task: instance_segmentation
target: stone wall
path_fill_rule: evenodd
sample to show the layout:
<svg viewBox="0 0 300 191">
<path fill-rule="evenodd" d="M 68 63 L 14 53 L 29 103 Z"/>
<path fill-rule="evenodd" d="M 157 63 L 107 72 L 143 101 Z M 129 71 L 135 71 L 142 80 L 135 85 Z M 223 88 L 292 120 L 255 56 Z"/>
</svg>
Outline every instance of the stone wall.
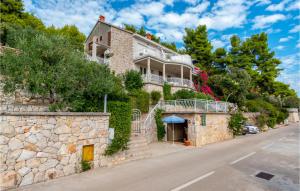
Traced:
<svg viewBox="0 0 300 191">
<path fill-rule="evenodd" d="M 11 94 L 4 93 L 3 89 L 4 85 L 1 81 L 2 79 L 3 81 L 3 76 L 0 76 L 0 113 L 3 112 L 16 112 L 23 111 L 21 112 L 29 111 L 27 112 L 34 111 L 48 111 L 48 103 L 49 105 L 48 99 L 44 99 L 39 96 L 34 96 L 28 92 L 24 90 L 18 90 L 17 89 L 15 93 L 9 93 Z"/>
<path fill-rule="evenodd" d="M 243 112 L 243 116 L 247 119 L 247 122 L 253 125 L 257 124 L 257 119 L 256 121 L 257 117 L 261 114 L 258 112 Z"/>
<path fill-rule="evenodd" d="M 188 138 L 192 143 L 192 145 L 199 147 L 207 144 L 212 143 L 218 142 L 233 138 L 233 135 L 228 128 L 228 124 L 230 117 L 230 115 L 226 113 L 206 113 L 206 126 L 202 126 L 201 123 L 201 113 L 196 113 L 192 112 L 188 113 L 181 112 L 179 113 L 165 113 L 164 116 L 167 116 L 175 114 L 175 115 L 183 118 L 188 120 Z"/>
<path fill-rule="evenodd" d="M 295 122 L 299 122 L 299 113 L 297 108 L 291 108 L 289 109 L 288 110 L 289 114 L 288 118 L 288 122 L 293 122 L 291 123 Z"/>
<path fill-rule="evenodd" d="M 133 37 L 131 33 L 118 29 L 114 27 L 111 27 L 111 48 L 113 55 L 110 59 L 110 63 L 109 67 L 118 74 L 122 74 L 126 72 L 128 70 L 135 69 L 135 67 L 133 61 Z"/>
<path fill-rule="evenodd" d="M 110 159 L 106 158 L 103 154 L 108 144 L 108 136 L 109 114 L 99 113 L 71 113 L 33 112 L 15 112 L 11 113 L 2 113 L 0 116 L 0 167 L 0 178 L 0 189 L 12 188 L 44 181 L 80 172 L 81 168 L 82 151 L 83 145 L 94 145 L 94 159 L 92 163 L 94 167 L 107 166 L 109 162 L 113 163 L 122 159 L 122 154 Z"/>
</svg>

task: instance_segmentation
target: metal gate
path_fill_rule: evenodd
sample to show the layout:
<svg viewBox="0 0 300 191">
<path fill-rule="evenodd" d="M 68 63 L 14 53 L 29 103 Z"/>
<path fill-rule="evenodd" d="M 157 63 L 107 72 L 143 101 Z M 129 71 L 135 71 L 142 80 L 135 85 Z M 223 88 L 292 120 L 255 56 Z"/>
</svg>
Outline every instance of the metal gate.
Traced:
<svg viewBox="0 0 300 191">
<path fill-rule="evenodd" d="M 132 123 L 131 125 L 133 134 L 134 133 L 141 133 L 141 111 L 138 109 L 133 109 L 132 112 Z"/>
</svg>

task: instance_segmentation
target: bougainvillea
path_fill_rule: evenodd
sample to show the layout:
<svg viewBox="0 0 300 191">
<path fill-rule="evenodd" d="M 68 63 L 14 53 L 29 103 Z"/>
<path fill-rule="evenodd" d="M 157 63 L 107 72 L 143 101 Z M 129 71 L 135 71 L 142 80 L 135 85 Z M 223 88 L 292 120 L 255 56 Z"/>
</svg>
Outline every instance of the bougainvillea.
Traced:
<svg viewBox="0 0 300 191">
<path fill-rule="evenodd" d="M 207 84 L 209 76 L 208 75 L 206 71 L 201 70 L 199 73 L 194 76 L 194 86 L 196 91 L 199 92 L 203 92 L 205 94 L 212 96 L 215 100 L 219 100 L 214 94 L 210 87 Z"/>
</svg>

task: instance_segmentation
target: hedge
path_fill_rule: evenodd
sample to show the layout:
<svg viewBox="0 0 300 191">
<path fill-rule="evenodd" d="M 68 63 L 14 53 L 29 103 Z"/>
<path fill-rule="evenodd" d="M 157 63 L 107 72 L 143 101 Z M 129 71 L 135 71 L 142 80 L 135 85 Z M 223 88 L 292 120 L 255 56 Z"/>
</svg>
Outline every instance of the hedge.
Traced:
<svg viewBox="0 0 300 191">
<path fill-rule="evenodd" d="M 164 83 L 163 88 L 163 94 L 164 100 L 171 100 L 172 98 L 171 89 L 171 85 L 167 83 Z"/>
<path fill-rule="evenodd" d="M 152 91 L 151 94 L 151 103 L 152 105 L 156 105 L 160 99 L 161 97 L 161 93 L 158 91 Z"/>
<path fill-rule="evenodd" d="M 157 135 L 158 141 L 161 141 L 164 137 L 166 132 L 165 131 L 165 127 L 162 120 L 162 111 L 163 110 L 160 109 L 156 110 L 155 117 L 155 118 L 157 129 Z"/>
<path fill-rule="evenodd" d="M 238 135 L 242 134 L 243 128 L 244 123 L 246 122 L 246 118 L 243 116 L 241 112 L 239 112 L 231 114 L 230 121 L 229 120 L 228 128 L 232 131 L 234 135 Z"/>
<path fill-rule="evenodd" d="M 147 113 L 149 110 L 150 94 L 143 90 L 136 90 L 131 92 L 130 91 L 131 102 L 132 108 L 138 109 L 143 113 Z"/>
<path fill-rule="evenodd" d="M 111 155 L 121 150 L 123 150 L 127 149 L 127 144 L 130 138 L 131 130 L 131 115 L 132 109 L 130 104 L 125 102 L 115 101 L 110 101 L 107 106 L 108 110 L 111 114 L 109 121 L 110 128 L 114 128 L 114 138 L 111 143 L 108 147 L 105 152 L 106 155 Z"/>
</svg>

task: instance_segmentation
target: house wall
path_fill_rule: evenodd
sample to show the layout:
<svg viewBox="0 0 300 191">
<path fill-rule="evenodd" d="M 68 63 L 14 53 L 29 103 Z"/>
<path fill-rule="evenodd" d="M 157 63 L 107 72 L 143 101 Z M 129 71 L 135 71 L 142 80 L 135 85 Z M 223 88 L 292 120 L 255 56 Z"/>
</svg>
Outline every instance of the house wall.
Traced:
<svg viewBox="0 0 300 191">
<path fill-rule="evenodd" d="M 39 112 L 14 112 L 10 113 L 5 113 L 0 115 L 0 170 L 0 190 L 10 188 L 27 185 L 73 174 L 80 171 L 81 167 L 82 151 L 83 146 L 93 144 L 94 146 L 94 157 L 93 166 L 96 167 L 107 165 L 106 159 L 103 155 L 108 143 L 108 134 L 109 114 L 99 113 L 65 113 Z"/>
<path fill-rule="evenodd" d="M 99 41 L 103 44 L 107 46 L 109 46 L 108 39 L 108 32 L 112 31 L 111 30 L 111 27 L 109 25 L 99 22 L 98 22 L 95 27 L 93 31 L 92 31 L 90 36 L 88 38 L 86 42 L 86 48 L 88 45 L 92 40 L 94 36 L 98 36 L 98 37 L 102 36 L 102 41 Z"/>
<path fill-rule="evenodd" d="M 133 62 L 133 38 L 132 34 L 112 27 L 111 30 L 111 48 L 113 55 L 110 59 L 110 63 L 109 67 L 118 74 L 120 74 L 124 73 L 128 70 L 134 69 L 136 68 Z"/>
</svg>

